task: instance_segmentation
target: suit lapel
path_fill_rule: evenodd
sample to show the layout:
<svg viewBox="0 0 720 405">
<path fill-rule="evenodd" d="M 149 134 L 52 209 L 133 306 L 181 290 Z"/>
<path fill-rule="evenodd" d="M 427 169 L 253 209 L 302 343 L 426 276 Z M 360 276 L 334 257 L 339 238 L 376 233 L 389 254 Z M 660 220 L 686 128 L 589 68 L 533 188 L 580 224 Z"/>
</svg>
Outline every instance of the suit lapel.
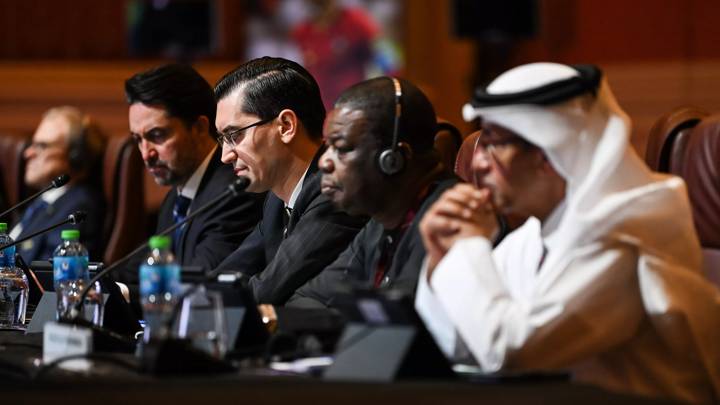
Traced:
<svg viewBox="0 0 720 405">
<path fill-rule="evenodd" d="M 223 163 L 220 160 L 220 149 L 216 148 L 211 158 L 199 184 L 197 191 L 188 209 L 188 214 L 190 214 L 196 209 L 204 205 L 206 201 L 216 196 L 207 196 L 203 193 L 204 189 L 208 186 L 213 176 L 214 171 Z M 190 262 L 192 258 L 190 257 L 186 257 L 185 247 L 195 221 L 192 220 L 184 226 L 185 228 L 181 235 L 180 240 L 178 245 L 178 249 L 182 254 L 183 263 Z"/>
<path fill-rule="evenodd" d="M 318 165 L 319 159 L 326 147 L 322 146 L 316 153 L 307 171 L 303 180 L 303 185 L 292 212 L 289 219 L 287 229 L 288 229 L 287 233 L 290 234 L 301 217 L 310 204 L 317 196 L 320 190 L 321 173 L 318 172 Z"/>
<path fill-rule="evenodd" d="M 40 229 L 47 221 L 51 216 L 48 210 L 53 210 L 51 206 L 48 206 L 35 214 L 33 220 L 28 225 L 27 229 L 23 229 L 18 238 L 23 237 L 32 232 Z M 21 243 L 19 247 L 20 252 L 25 257 L 33 258 L 36 257 L 43 243 L 44 235 L 40 235 Z"/>
<path fill-rule="evenodd" d="M 48 205 L 44 208 L 35 214 L 31 222 L 29 223 L 27 228 L 22 231 L 19 237 L 23 237 L 31 233 L 39 230 L 50 225 L 50 221 L 57 210 L 56 206 L 61 203 L 63 198 L 67 197 L 71 190 L 68 190 L 53 203 Z M 45 244 L 46 242 L 47 234 L 42 234 L 36 236 L 33 238 L 20 244 L 19 249 L 24 257 L 28 257 L 33 258 L 37 256 Z"/>
</svg>

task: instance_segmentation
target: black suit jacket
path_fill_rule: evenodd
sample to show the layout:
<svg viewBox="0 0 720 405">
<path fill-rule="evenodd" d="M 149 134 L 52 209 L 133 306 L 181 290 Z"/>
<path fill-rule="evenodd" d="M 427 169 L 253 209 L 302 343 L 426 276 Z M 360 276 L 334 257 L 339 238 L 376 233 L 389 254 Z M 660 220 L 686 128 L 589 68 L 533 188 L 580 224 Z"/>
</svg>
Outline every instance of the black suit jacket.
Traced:
<svg viewBox="0 0 720 405">
<path fill-rule="evenodd" d="M 253 229 L 260 219 L 263 195 L 245 192 L 234 198 L 228 198 L 201 214 L 185 225 L 178 248 L 174 255 L 181 266 L 196 266 L 208 270 L 213 269 L 237 247 Z M 228 186 L 236 179 L 232 166 L 223 164 L 220 159 L 221 149 L 216 148 L 200 183 L 196 194 L 189 208 L 189 214 L 226 190 Z M 174 224 L 172 211 L 177 197 L 177 190 L 174 186 L 166 196 L 161 206 L 158 218 L 157 230 L 160 231 Z"/>
<path fill-rule="evenodd" d="M 387 234 L 382 224 L 371 219 L 346 250 L 320 274 L 299 289 L 287 303 L 288 307 L 309 308 L 332 307 L 335 296 L 342 292 L 349 292 L 352 286 L 357 286 L 367 288 L 372 286 L 381 253 L 381 246 Z M 440 178 L 431 184 L 430 189 L 409 227 L 398 243 L 395 253 L 381 285 L 381 289 L 395 289 L 414 297 L 421 265 L 426 253 L 418 227 L 423 215 L 444 191 L 458 182 L 457 178 L 450 174 L 442 174 Z"/>
<path fill-rule="evenodd" d="M 80 233 L 80 242 L 88 249 L 90 261 L 102 261 L 102 250 L 104 210 L 104 199 L 100 192 L 87 185 L 81 184 L 69 185 L 66 192 L 43 210 L 35 214 L 31 222 L 21 232 L 18 239 L 51 225 L 65 220 L 69 215 L 78 210 L 86 211 L 87 217 L 81 224 L 75 225 L 67 224 L 47 233 L 35 237 L 19 245 L 17 251 L 28 265 L 32 260 L 45 260 L 52 257 L 55 249 L 61 242 L 61 232 L 65 229 L 78 229 Z"/>
<path fill-rule="evenodd" d="M 305 176 L 302 188 L 288 222 L 286 234 L 284 236 L 284 202 L 272 193 L 267 194 L 263 211 L 263 219 L 238 249 L 219 266 L 217 270 L 230 271 L 239 271 L 250 277 L 249 284 L 258 303 L 284 304 L 297 289 L 337 258 L 338 254 L 344 250 L 367 221 L 366 217 L 352 217 L 334 207 L 331 201 L 321 193 L 320 186 L 321 174 L 318 170 L 317 162 L 322 152 L 322 148 L 316 155 Z"/>
</svg>

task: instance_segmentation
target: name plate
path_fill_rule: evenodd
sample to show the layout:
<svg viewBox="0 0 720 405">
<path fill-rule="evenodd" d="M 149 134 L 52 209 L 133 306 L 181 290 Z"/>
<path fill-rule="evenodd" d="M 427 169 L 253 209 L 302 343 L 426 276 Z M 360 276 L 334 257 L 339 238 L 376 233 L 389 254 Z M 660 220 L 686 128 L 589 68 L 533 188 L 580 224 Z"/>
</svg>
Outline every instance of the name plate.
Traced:
<svg viewBox="0 0 720 405">
<path fill-rule="evenodd" d="M 92 350 L 92 332 L 90 329 L 53 322 L 49 322 L 44 325 L 43 332 L 43 362 L 47 364 L 68 356 L 77 356 L 88 355 Z M 58 367 L 74 371 L 87 371 L 90 367 L 90 362 L 86 359 L 78 358 L 62 362 Z"/>
</svg>

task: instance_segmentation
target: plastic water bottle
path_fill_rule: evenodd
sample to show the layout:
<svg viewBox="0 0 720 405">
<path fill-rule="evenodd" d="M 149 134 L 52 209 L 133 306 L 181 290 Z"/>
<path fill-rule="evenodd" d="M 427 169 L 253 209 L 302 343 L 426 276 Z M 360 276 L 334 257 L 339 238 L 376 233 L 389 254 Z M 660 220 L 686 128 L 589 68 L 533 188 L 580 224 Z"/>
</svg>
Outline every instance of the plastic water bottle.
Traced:
<svg viewBox="0 0 720 405">
<path fill-rule="evenodd" d="M 180 269 L 170 249 L 171 239 L 167 236 L 152 236 L 149 242 L 151 253 L 140 267 L 139 272 L 141 303 L 145 320 L 144 342 L 166 338 L 169 332 L 167 324 L 175 306 L 180 292 Z"/>
<path fill-rule="evenodd" d="M 88 269 L 89 259 L 87 249 L 79 242 L 80 232 L 76 230 L 62 230 L 61 235 L 63 242 L 55 249 L 53 257 L 53 264 L 54 286 L 57 297 L 57 318 L 74 319 L 79 315 L 76 311 L 80 296 L 89 281 L 89 273 Z M 83 306 L 83 318 L 97 325 L 102 325 L 103 317 L 103 310 L 101 289 L 99 283 L 95 283 L 89 292 Z"/>
<path fill-rule="evenodd" d="M 6 329 L 25 330 L 25 317 L 29 290 L 27 277 L 22 270 L 15 266 L 15 246 L 0 250 L 0 329 Z M 0 223 L 0 246 L 6 245 L 14 242 L 12 238 L 7 234 L 7 223 Z"/>
</svg>

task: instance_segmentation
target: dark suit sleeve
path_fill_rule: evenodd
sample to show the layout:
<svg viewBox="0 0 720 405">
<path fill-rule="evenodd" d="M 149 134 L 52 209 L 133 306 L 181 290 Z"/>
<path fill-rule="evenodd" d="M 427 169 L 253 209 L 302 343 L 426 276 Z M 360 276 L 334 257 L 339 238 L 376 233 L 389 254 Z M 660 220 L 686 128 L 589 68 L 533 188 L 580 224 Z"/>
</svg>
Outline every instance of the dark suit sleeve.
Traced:
<svg viewBox="0 0 720 405">
<path fill-rule="evenodd" d="M 218 266 L 251 232 L 261 216 L 261 204 L 258 200 L 262 196 L 246 193 L 243 196 L 227 200 L 205 215 L 195 219 L 195 221 L 202 221 L 202 227 L 193 250 L 191 260 L 183 263 L 183 265 L 198 266 L 210 271 Z"/>
<path fill-rule="evenodd" d="M 300 288 L 296 292 L 287 302 L 287 306 L 298 308 L 323 308 L 330 307 L 336 294 L 342 292 L 348 292 L 352 282 L 361 278 L 364 271 L 363 263 L 367 260 L 364 241 L 367 233 L 367 227 L 359 232 L 353 241 L 340 255 L 336 260 L 315 277 L 310 280 Z"/>
<path fill-rule="evenodd" d="M 255 226 L 251 234 L 247 236 L 243 243 L 224 260 L 220 264 L 217 268 L 217 271 L 235 270 L 239 270 L 246 274 L 251 275 L 253 269 L 261 270 L 266 266 L 264 238 L 262 230 L 262 221 Z"/>
<path fill-rule="evenodd" d="M 280 245 L 274 258 L 263 271 L 253 276 L 250 281 L 250 285 L 258 302 L 283 305 L 297 289 L 335 260 L 353 239 L 366 220 L 365 218 L 352 217 L 334 208 L 330 200 L 318 198 L 317 202 L 312 204 L 300 219 L 293 231 Z"/>
<path fill-rule="evenodd" d="M 43 226 L 51 225 L 66 219 L 71 214 L 80 210 L 85 212 L 87 216 L 80 225 L 66 224 L 34 239 L 41 246 L 35 257 L 31 257 L 29 263 L 33 260 L 44 260 L 52 258 L 55 248 L 62 242 L 61 235 L 63 229 L 78 229 L 80 233 L 80 242 L 88 249 L 90 261 L 102 261 L 104 214 L 104 200 L 100 194 L 92 191 L 84 186 L 77 186 L 71 189 L 53 204 L 53 215 L 48 217 Z"/>
</svg>

